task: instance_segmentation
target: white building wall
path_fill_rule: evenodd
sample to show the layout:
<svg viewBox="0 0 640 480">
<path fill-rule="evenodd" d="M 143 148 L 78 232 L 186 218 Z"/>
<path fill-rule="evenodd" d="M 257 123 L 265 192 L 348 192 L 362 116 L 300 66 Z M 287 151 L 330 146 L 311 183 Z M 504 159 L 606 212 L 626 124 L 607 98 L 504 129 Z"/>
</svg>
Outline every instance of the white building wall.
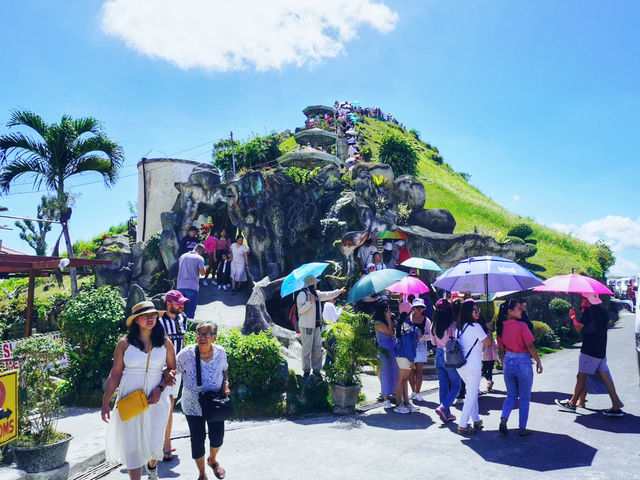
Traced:
<svg viewBox="0 0 640 480">
<path fill-rule="evenodd" d="M 186 181 L 194 168 L 199 163 L 187 160 L 159 158 L 160 159 L 142 159 L 138 164 L 138 198 L 137 241 L 145 241 L 153 234 L 162 229 L 160 217 L 161 213 L 171 210 L 179 193 L 174 183 Z"/>
</svg>

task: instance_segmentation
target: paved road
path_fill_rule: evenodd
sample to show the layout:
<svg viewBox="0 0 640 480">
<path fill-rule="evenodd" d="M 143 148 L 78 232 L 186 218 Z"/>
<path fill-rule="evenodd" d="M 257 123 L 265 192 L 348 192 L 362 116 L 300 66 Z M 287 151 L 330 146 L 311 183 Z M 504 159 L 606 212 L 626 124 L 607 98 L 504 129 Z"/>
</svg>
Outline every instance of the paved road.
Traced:
<svg viewBox="0 0 640 480">
<path fill-rule="evenodd" d="M 250 423 L 230 422 L 220 458 L 229 479 L 325 479 L 329 478 L 372 479 L 421 479 L 436 476 L 440 479 L 481 478 L 501 478 L 625 479 L 640 478 L 640 402 L 632 316 L 624 314 L 618 327 L 609 331 L 609 365 L 628 414 L 622 419 L 604 417 L 598 410 L 609 406 L 608 396 L 597 395 L 588 398 L 588 410 L 580 410 L 578 415 L 561 411 L 552 403 L 556 397 L 567 398 L 575 379 L 578 351 L 571 348 L 543 358 L 545 373 L 535 377 L 529 427 L 536 432 L 528 438 L 520 438 L 512 432 L 506 438 L 497 432 L 504 387 L 501 376 L 496 377 L 496 394 L 481 396 L 480 407 L 486 430 L 466 439 L 453 432 L 452 427 L 442 425 L 434 412 L 437 393 L 428 396 L 421 413 L 400 415 L 375 409 L 363 415 L 340 418 L 330 416 L 296 421 L 279 421 Z M 190 458 L 189 441 L 185 438 L 174 441 L 181 458 L 160 467 L 160 478 L 197 478 L 195 466 Z M 111 480 L 127 478 L 125 470 L 117 470 L 105 477 Z M 509 421 L 512 427 L 517 425 L 517 410 Z M 215 478 L 209 470 L 209 479 Z"/>
</svg>

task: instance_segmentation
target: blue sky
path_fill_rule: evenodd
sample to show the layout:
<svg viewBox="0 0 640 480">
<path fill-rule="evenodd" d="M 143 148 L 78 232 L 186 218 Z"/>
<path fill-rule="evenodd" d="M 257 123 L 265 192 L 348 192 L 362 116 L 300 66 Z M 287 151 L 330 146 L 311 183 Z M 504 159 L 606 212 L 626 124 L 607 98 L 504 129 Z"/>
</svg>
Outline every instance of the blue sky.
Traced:
<svg viewBox="0 0 640 480">
<path fill-rule="evenodd" d="M 136 202 L 136 162 L 151 149 L 150 157 L 171 155 L 203 161 L 209 159 L 209 146 L 178 153 L 229 134 L 230 129 L 240 138 L 301 125 L 304 105 L 347 99 L 384 108 L 437 147 L 454 169 L 472 174 L 471 182 L 506 208 L 590 240 L 603 238 L 612 244 L 620 261 L 614 271 L 629 274 L 640 270 L 640 214 L 637 182 L 640 166 L 640 44 L 637 27 L 640 5 L 635 2 L 557 1 L 429 1 L 335 0 L 308 4 L 288 0 L 229 2 L 193 0 L 189 11 L 175 10 L 176 1 L 67 1 L 63 10 L 55 2 L 4 2 L 1 57 L 5 72 L 0 79 L 0 121 L 5 122 L 11 108 L 28 108 L 54 122 L 63 114 L 98 117 L 104 124 L 108 135 L 123 146 L 127 160 L 116 188 L 107 191 L 99 183 L 71 189 L 80 194 L 71 224 L 73 239 L 88 239 L 128 217 L 128 202 Z M 0 203 L 17 215 L 34 215 L 40 197 L 27 185 L 17 185 Z M 0 231 L 4 245 L 24 251 L 31 250 L 14 232 Z M 98 180 L 97 174 L 71 180 L 76 185 Z"/>
</svg>

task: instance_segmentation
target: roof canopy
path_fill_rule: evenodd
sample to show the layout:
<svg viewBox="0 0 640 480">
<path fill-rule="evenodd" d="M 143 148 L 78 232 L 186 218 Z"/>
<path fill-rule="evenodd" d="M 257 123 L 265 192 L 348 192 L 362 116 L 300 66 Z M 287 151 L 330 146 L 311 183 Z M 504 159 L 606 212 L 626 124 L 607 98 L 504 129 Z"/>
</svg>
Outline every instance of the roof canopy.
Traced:
<svg viewBox="0 0 640 480">
<path fill-rule="evenodd" d="M 334 111 L 333 107 L 326 106 L 320 105 L 313 105 L 304 107 L 303 112 L 305 116 L 312 115 L 322 115 L 327 114 L 334 115 L 335 111 Z"/>
<path fill-rule="evenodd" d="M 337 137 L 337 135 L 333 132 L 318 128 L 312 128 L 299 131 L 294 134 L 295 139 L 298 144 L 303 145 L 309 143 L 313 146 L 319 145 L 320 146 L 330 146 L 335 144 Z"/>
<path fill-rule="evenodd" d="M 341 163 L 339 159 L 335 156 L 316 149 L 307 147 L 287 153 L 277 159 L 280 166 L 295 166 L 303 168 L 312 169 L 318 166 L 323 166 L 331 164 L 340 167 Z"/>
</svg>

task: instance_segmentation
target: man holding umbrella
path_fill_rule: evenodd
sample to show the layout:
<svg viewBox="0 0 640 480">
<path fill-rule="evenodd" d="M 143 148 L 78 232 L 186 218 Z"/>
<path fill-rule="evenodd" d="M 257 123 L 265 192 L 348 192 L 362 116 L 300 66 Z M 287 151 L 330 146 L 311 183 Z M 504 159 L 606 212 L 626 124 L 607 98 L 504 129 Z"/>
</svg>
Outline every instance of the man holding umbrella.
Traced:
<svg viewBox="0 0 640 480">
<path fill-rule="evenodd" d="M 302 350 L 302 364 L 304 377 L 308 377 L 313 368 L 313 375 L 320 376 L 320 371 L 322 367 L 322 345 L 321 332 L 323 323 L 322 319 L 320 302 L 330 300 L 347 291 L 344 288 L 326 292 L 316 290 L 316 286 L 318 282 L 317 278 L 313 275 L 308 275 L 304 280 L 305 287 L 297 294 L 296 300 L 299 319 L 299 326 L 301 334 Z"/>
</svg>

